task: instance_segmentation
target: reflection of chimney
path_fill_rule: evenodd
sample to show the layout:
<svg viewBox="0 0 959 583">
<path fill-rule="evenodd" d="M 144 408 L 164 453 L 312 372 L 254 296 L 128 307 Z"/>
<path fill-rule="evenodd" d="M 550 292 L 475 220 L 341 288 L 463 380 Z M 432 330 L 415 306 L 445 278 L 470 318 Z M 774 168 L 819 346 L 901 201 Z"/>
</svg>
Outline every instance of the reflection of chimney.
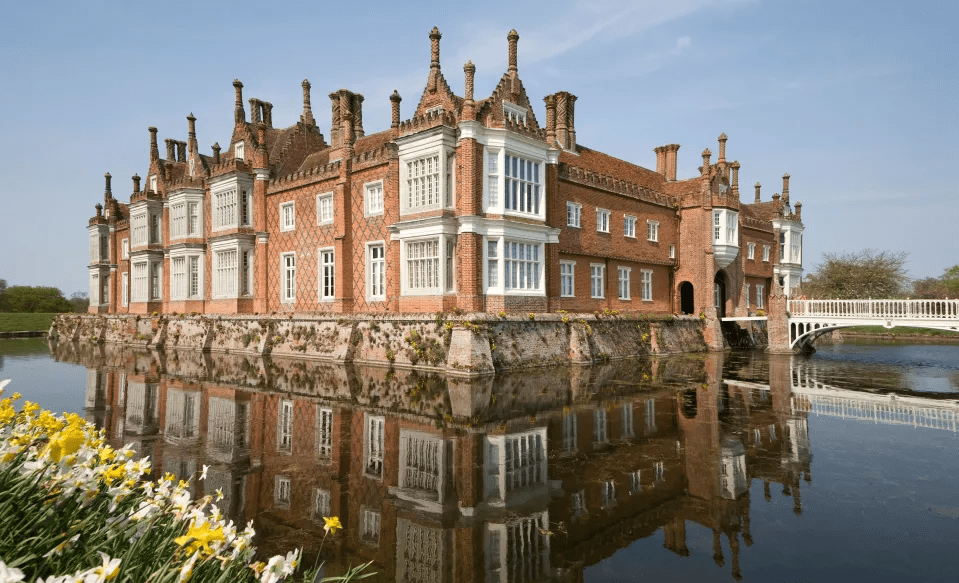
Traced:
<svg viewBox="0 0 959 583">
<path fill-rule="evenodd" d="M 767 479 L 768 480 L 764 480 L 763 484 L 764 494 L 764 498 L 767 502 L 771 501 L 770 484 L 769 480 Z"/>
<path fill-rule="evenodd" d="M 714 553 L 713 558 L 715 563 L 720 566 L 724 566 L 724 560 L 722 552 L 721 543 L 721 533 L 717 530 L 713 529 L 713 549 Z"/>
<path fill-rule="evenodd" d="M 676 181 L 677 173 L 677 153 L 680 148 L 680 144 L 669 144 L 664 146 L 666 150 L 666 157 L 665 161 L 666 165 L 666 179 L 669 181 Z"/>
<path fill-rule="evenodd" d="M 731 573 L 736 582 L 742 580 L 742 576 L 739 564 L 739 541 L 736 532 L 733 532 L 728 535 L 732 558 Z"/>
<path fill-rule="evenodd" d="M 758 182 L 756 183 L 755 184 L 755 198 L 754 202 L 757 203 L 761 202 L 760 192 L 761 186 L 762 185 Z"/>
</svg>

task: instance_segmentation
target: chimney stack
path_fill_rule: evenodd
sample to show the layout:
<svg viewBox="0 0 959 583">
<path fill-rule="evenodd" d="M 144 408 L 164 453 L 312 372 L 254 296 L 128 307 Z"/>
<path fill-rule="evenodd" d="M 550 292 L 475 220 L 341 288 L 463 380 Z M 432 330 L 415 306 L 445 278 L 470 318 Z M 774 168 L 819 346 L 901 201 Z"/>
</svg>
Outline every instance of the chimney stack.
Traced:
<svg viewBox="0 0 959 583">
<path fill-rule="evenodd" d="M 99 203 L 98 202 L 95 206 L 96 216 L 97 218 L 101 218 L 102 216 L 103 205 Z"/>
<path fill-rule="evenodd" d="M 656 156 L 656 173 L 665 175 L 666 171 L 666 146 L 660 146 L 653 149 Z"/>
<path fill-rule="evenodd" d="M 213 164 L 217 165 L 220 164 L 220 150 L 221 148 L 217 141 L 212 147 L 213 153 Z"/>
<path fill-rule="evenodd" d="M 190 140 L 192 141 L 196 139 L 196 135 L 195 124 L 196 119 L 192 113 L 187 116 L 188 124 L 188 135 Z"/>
<path fill-rule="evenodd" d="M 513 28 L 507 35 L 509 49 L 508 54 L 509 64 L 508 69 L 508 73 L 511 79 L 511 93 L 514 97 L 519 95 L 518 77 L 517 56 L 517 47 L 519 35 Z"/>
<path fill-rule="evenodd" d="M 702 153 L 703 163 L 701 169 L 702 175 L 705 176 L 709 174 L 710 166 L 710 162 L 711 152 L 707 147 Z"/>
<path fill-rule="evenodd" d="M 170 162 L 175 162 L 175 140 L 167 138 L 165 139 L 166 149 L 166 159 Z"/>
<path fill-rule="evenodd" d="M 570 151 L 576 151 L 576 145 L 574 105 L 577 97 L 566 91 L 560 91 L 555 94 L 556 100 L 556 138 L 561 148 Z"/>
<path fill-rule="evenodd" d="M 273 127 L 272 120 L 272 109 L 273 105 L 269 102 L 262 102 L 263 112 L 263 121 L 266 125 L 268 129 Z"/>
<path fill-rule="evenodd" d="M 362 108 L 362 104 L 364 100 L 364 96 L 360 94 L 352 94 L 351 99 L 351 111 L 353 115 L 353 128 L 354 140 L 360 138 L 364 137 L 365 133 L 363 127 Z"/>
<path fill-rule="evenodd" d="M 235 90 L 235 123 L 240 123 L 245 122 L 245 113 L 243 108 L 242 95 L 242 90 L 243 84 L 236 78 L 233 83 Z"/>
<path fill-rule="evenodd" d="M 111 184 L 111 175 L 108 171 L 104 176 L 105 180 L 105 199 L 108 199 L 112 197 Z"/>
<path fill-rule="evenodd" d="M 305 125 L 315 126 L 315 121 L 311 109 L 311 99 L 310 95 L 311 83 L 305 78 L 302 83 L 303 95 L 303 112 L 300 119 Z"/>
<path fill-rule="evenodd" d="M 761 201 L 760 193 L 761 185 L 758 181 L 756 184 L 755 182 L 755 198 L 754 203 L 760 203 Z"/>
<path fill-rule="evenodd" d="M 802 203 L 798 201 L 797 202 L 794 206 L 795 207 L 795 211 L 794 215 L 796 220 L 801 220 L 801 215 Z"/>
<path fill-rule="evenodd" d="M 147 128 L 151 135 L 150 140 L 150 160 L 159 160 L 159 153 L 157 141 L 157 131 L 158 131 L 156 127 L 150 126 L 152 127 Z"/>
<path fill-rule="evenodd" d="M 784 204 L 789 204 L 789 183 L 790 175 L 787 173 L 783 175 L 783 182 L 782 197 Z"/>
<path fill-rule="evenodd" d="M 546 127 L 547 143 L 551 146 L 553 146 L 556 140 L 556 116 L 557 100 L 555 95 L 547 95 L 544 99 L 546 106 Z"/>
<path fill-rule="evenodd" d="M 739 195 L 739 191 L 738 176 L 740 167 L 740 163 L 738 161 L 734 161 L 731 165 L 732 174 L 731 181 L 731 185 L 732 193 L 738 201 Z"/>
<path fill-rule="evenodd" d="M 140 192 L 140 184 L 141 178 L 136 174 L 134 174 L 132 178 L 134 190 L 133 191 L 135 194 Z"/>
<path fill-rule="evenodd" d="M 177 151 L 177 162 L 186 162 L 186 146 L 187 146 L 186 142 L 180 141 L 176 141 Z"/>
<path fill-rule="evenodd" d="M 394 90 L 390 97 L 392 114 L 391 121 L 391 128 L 396 129 L 399 127 L 400 121 L 400 103 L 402 99 L 397 90 Z"/>
<path fill-rule="evenodd" d="M 719 147 L 719 151 L 717 163 L 720 164 L 724 163 L 726 160 L 726 142 L 728 138 L 724 132 L 718 137 Z"/>
<path fill-rule="evenodd" d="M 665 150 L 666 177 L 667 181 L 676 181 L 677 173 L 677 155 L 680 148 L 680 144 L 668 144 L 664 146 Z"/>
<path fill-rule="evenodd" d="M 251 109 L 251 115 L 250 122 L 255 125 L 262 121 L 261 114 L 261 101 L 256 98 L 250 98 L 249 101 Z"/>
<path fill-rule="evenodd" d="M 437 27 L 433 27 L 430 33 L 429 37 L 431 41 L 431 59 L 429 80 L 428 87 L 428 91 L 433 94 L 437 89 L 437 83 L 440 72 L 440 45 L 441 33 Z"/>
<path fill-rule="evenodd" d="M 465 80 L 465 100 L 468 102 L 473 102 L 474 98 L 474 77 L 476 68 L 470 59 L 464 66 Z"/>
</svg>

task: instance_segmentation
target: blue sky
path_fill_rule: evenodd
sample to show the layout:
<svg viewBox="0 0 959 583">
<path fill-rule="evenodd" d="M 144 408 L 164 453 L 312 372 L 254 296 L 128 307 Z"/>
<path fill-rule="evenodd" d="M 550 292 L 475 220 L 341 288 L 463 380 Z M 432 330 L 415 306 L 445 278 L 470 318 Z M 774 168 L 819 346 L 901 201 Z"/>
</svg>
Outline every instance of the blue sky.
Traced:
<svg viewBox="0 0 959 583">
<path fill-rule="evenodd" d="M 761 181 L 764 201 L 781 189 L 783 172 L 791 173 L 791 200 L 803 202 L 806 272 L 820 262 L 822 253 L 877 249 L 908 252 L 911 277 L 936 276 L 959 261 L 959 188 L 952 172 L 959 157 L 957 78 L 959 6 L 956 2 L 836 2 L 832 0 L 716 0 L 642 1 L 596 0 L 588 2 L 483 2 L 464 11 L 452 3 L 231 2 L 227 3 L 20 2 L 7 5 L 0 28 L 0 111 L 5 117 L 0 142 L 0 210 L 0 276 L 11 285 L 54 285 L 69 293 L 87 290 L 87 220 L 102 197 L 104 172 L 114 175 L 114 196 L 128 201 L 133 173 L 147 174 L 149 126 L 158 126 L 160 139 L 186 139 L 188 113 L 195 113 L 201 151 L 208 153 L 213 142 L 228 143 L 232 128 L 233 78 L 244 81 L 244 96 L 272 101 L 274 125 L 294 124 L 302 108 L 300 82 L 307 77 L 313 85 L 313 109 L 324 135 L 329 136 L 328 92 L 343 87 L 365 94 L 364 126 L 368 134 L 389 127 L 389 94 L 396 88 L 403 97 L 402 115 L 408 117 L 423 90 L 429 67 L 429 30 L 436 25 L 442 30 L 441 64 L 454 91 L 463 94 L 463 64 L 470 58 L 476 66 L 476 98 L 488 96 L 507 66 L 507 31 L 519 31 L 519 72 L 540 119 L 546 119 L 542 96 L 562 89 L 577 94 L 576 126 L 579 143 L 654 169 L 654 146 L 679 142 L 679 177 L 695 175 L 704 148 L 717 152 L 716 137 L 724 131 L 729 137 L 727 157 L 738 160 L 743 201 L 752 201 L 753 183 Z"/>
</svg>

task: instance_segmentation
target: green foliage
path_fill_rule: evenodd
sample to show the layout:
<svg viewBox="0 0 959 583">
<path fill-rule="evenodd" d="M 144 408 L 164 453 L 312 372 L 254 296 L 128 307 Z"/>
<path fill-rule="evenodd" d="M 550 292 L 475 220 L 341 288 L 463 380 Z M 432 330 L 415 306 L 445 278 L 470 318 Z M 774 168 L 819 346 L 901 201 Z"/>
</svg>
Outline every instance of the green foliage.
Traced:
<svg viewBox="0 0 959 583">
<path fill-rule="evenodd" d="M 56 314 L 52 313 L 0 313 L 0 332 L 39 331 L 45 331 L 49 329 L 53 319 Z"/>
<path fill-rule="evenodd" d="M 808 297 L 816 299 L 887 299 L 903 297 L 909 280 L 905 268 L 907 253 L 867 249 L 859 252 L 839 254 L 824 253 L 823 260 L 807 278 L 803 285 L 803 292 Z"/>
<path fill-rule="evenodd" d="M 13 286 L 6 289 L 0 297 L 0 311 L 9 312 L 31 313 L 42 312 L 52 312 L 56 313 L 73 311 L 73 307 L 58 288 L 50 287 Z"/>
<path fill-rule="evenodd" d="M 911 297 L 918 299 L 930 299 L 953 298 L 959 297 L 959 264 L 945 269 L 943 275 L 938 278 L 927 278 L 914 281 Z"/>
</svg>

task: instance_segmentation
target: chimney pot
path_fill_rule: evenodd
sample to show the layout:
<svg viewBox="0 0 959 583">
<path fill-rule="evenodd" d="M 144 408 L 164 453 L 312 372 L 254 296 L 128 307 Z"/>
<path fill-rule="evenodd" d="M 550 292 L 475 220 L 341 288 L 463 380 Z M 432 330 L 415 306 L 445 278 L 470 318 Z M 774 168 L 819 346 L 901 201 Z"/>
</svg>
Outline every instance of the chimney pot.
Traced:
<svg viewBox="0 0 959 583">
<path fill-rule="evenodd" d="M 233 83 L 235 90 L 235 122 L 240 123 L 245 121 L 245 113 L 243 108 L 242 93 L 243 84 L 236 78 Z"/>
<path fill-rule="evenodd" d="M 429 37 L 431 41 L 431 69 L 440 69 L 440 44 L 441 34 L 438 28 L 434 26 L 430 33 Z"/>
<path fill-rule="evenodd" d="M 262 102 L 263 112 L 263 121 L 269 129 L 273 127 L 272 120 L 272 103 L 266 102 Z"/>
<path fill-rule="evenodd" d="M 677 173 L 677 155 L 680 148 L 680 144 L 667 144 L 665 147 L 666 179 L 669 181 L 676 181 Z"/>
<path fill-rule="evenodd" d="M 175 141 L 177 149 L 177 162 L 186 162 L 186 142 L 179 141 Z"/>
<path fill-rule="evenodd" d="M 98 218 L 102 217 L 103 204 L 98 203 L 95 205 L 96 217 Z"/>
<path fill-rule="evenodd" d="M 474 84 L 475 66 L 470 59 L 464 66 L 465 78 L 465 100 L 471 102 L 474 100 Z"/>
<path fill-rule="evenodd" d="M 175 140 L 169 138 L 165 139 L 166 149 L 166 159 L 171 162 L 175 162 Z"/>
<path fill-rule="evenodd" d="M 556 140 L 556 104 L 557 100 L 556 95 L 547 95 L 544 99 L 546 106 L 546 127 L 547 141 L 550 146 L 553 146 Z"/>
<path fill-rule="evenodd" d="M 738 176 L 740 167 L 740 163 L 738 161 L 734 161 L 731 165 L 732 174 L 731 179 L 731 188 L 733 193 L 738 200 L 739 191 Z"/>
<path fill-rule="evenodd" d="M 665 175 L 666 171 L 666 146 L 660 146 L 653 149 L 656 156 L 656 173 Z"/>
<path fill-rule="evenodd" d="M 726 142 L 728 138 L 725 133 L 721 133 L 718 139 L 719 145 L 718 163 L 723 163 L 726 159 Z"/>
<path fill-rule="evenodd" d="M 141 178 L 136 174 L 134 174 L 132 178 L 134 188 L 133 192 L 135 193 L 139 193 L 140 191 L 140 184 Z"/>
<path fill-rule="evenodd" d="M 755 184 L 755 198 L 754 202 L 757 203 L 761 202 L 760 193 L 761 185 L 758 181 Z"/>
<path fill-rule="evenodd" d="M 508 38 L 509 56 L 508 54 L 509 62 L 508 70 L 512 77 L 518 71 L 517 62 L 517 46 L 519 38 L 519 35 L 515 29 L 513 29 L 508 33 L 507 40 Z"/>
<path fill-rule="evenodd" d="M 790 176 L 787 172 L 783 176 L 783 181 L 782 198 L 784 203 L 789 204 L 789 182 Z"/>
<path fill-rule="evenodd" d="M 151 160 L 155 160 L 159 159 L 159 152 L 157 142 L 157 131 L 158 131 L 156 127 L 150 126 L 152 127 L 147 128 L 151 135 L 150 140 L 150 156 Z"/>
<path fill-rule="evenodd" d="M 301 120 L 304 124 L 311 125 L 315 125 L 315 121 L 311 109 L 311 99 L 310 95 L 311 83 L 305 78 L 302 83 L 303 95 L 303 112 L 301 115 Z"/>
<path fill-rule="evenodd" d="M 221 148 L 217 141 L 212 147 L 213 153 L 213 164 L 220 164 L 220 152 Z"/>
<path fill-rule="evenodd" d="M 190 138 L 195 138 L 196 131 L 195 126 L 196 119 L 192 113 L 187 116 L 188 124 L 188 132 Z"/>
<path fill-rule="evenodd" d="M 111 186 L 111 175 L 108 171 L 104 176 L 105 180 L 105 195 L 108 199 L 112 195 Z"/>
<path fill-rule="evenodd" d="M 798 201 L 797 202 L 794 206 L 795 208 L 795 217 L 797 220 L 801 220 L 801 215 L 802 203 Z"/>
</svg>

